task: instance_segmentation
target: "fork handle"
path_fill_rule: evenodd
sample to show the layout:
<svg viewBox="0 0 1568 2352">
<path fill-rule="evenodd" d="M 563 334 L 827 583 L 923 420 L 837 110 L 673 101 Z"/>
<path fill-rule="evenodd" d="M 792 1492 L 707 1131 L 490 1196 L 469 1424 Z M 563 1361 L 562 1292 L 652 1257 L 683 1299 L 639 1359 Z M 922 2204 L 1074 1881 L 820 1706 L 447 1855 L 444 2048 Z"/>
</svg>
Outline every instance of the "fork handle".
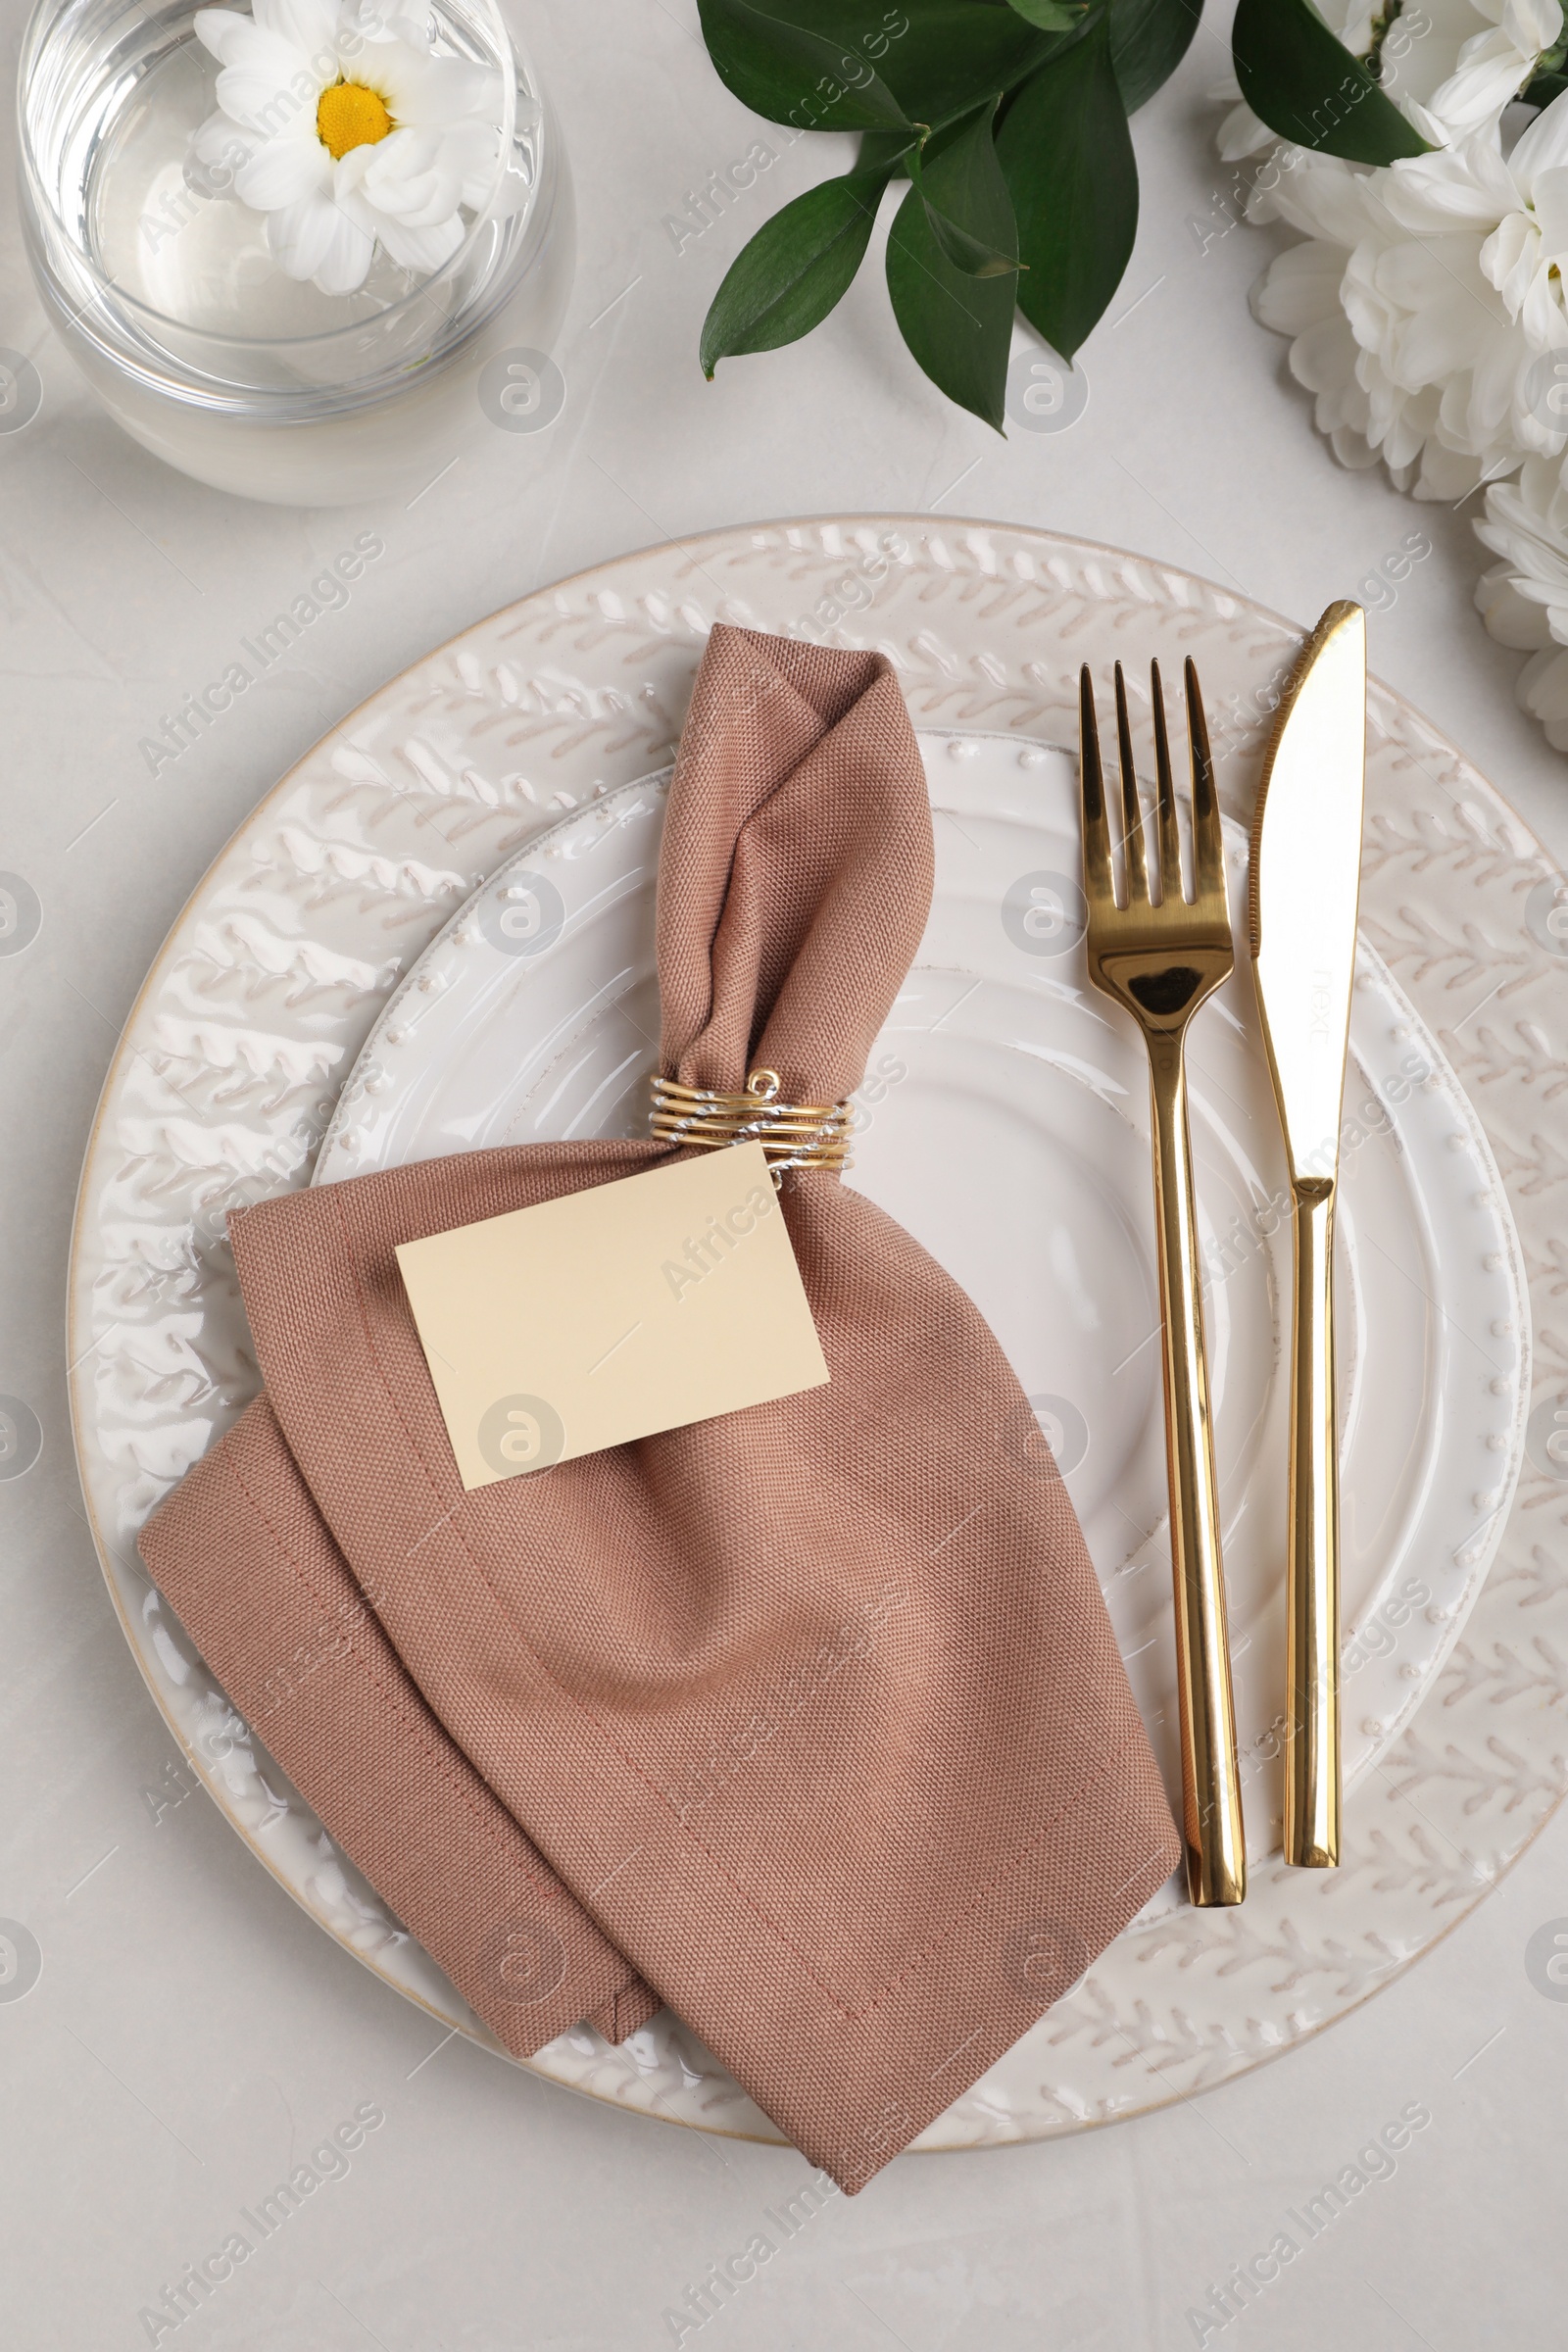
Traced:
<svg viewBox="0 0 1568 2352">
<path fill-rule="evenodd" d="M 1246 1863 L 1203 1323 L 1199 1239 L 1189 1135 L 1183 1027 L 1148 1034 L 1154 1141 L 1153 1165 L 1162 1327 L 1163 1380 L 1176 1631 L 1186 1872 L 1191 1901 L 1200 1907 L 1238 1904 L 1246 1894 Z"/>
</svg>

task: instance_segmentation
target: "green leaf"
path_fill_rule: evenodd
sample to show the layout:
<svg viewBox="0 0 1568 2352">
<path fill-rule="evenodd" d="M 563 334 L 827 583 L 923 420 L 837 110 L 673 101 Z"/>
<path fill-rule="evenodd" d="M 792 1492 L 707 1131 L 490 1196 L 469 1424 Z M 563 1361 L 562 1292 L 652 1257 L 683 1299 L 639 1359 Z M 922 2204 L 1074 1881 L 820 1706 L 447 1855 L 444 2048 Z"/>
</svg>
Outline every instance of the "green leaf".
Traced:
<svg viewBox="0 0 1568 2352">
<path fill-rule="evenodd" d="M 839 37 L 791 21 L 802 13 L 798 4 L 789 10 L 755 5 L 753 0 L 698 0 L 703 34 L 716 72 L 740 101 L 766 119 L 806 129 L 838 130 L 910 126 L 896 97 L 867 59 Z"/>
<path fill-rule="evenodd" d="M 923 165 L 920 146 L 910 148 L 906 159 L 908 174 L 924 200 L 928 224 L 934 239 L 947 260 L 965 274 L 980 278 L 1015 275 L 1018 269 L 1016 227 L 1009 206 L 1007 216 L 1008 241 L 1003 249 L 973 234 L 930 196 L 931 170 L 940 158 L 933 155 L 930 166 Z M 986 116 L 987 125 L 998 102 L 994 97 Z M 938 153 L 946 153 L 948 141 Z"/>
<path fill-rule="evenodd" d="M 1537 74 L 1520 94 L 1519 103 L 1543 109 L 1568 89 L 1568 75 L 1559 70 Z"/>
<path fill-rule="evenodd" d="M 714 297 L 704 325 L 700 356 L 704 372 L 710 380 L 721 358 L 775 349 L 802 337 L 829 315 L 851 283 L 865 253 L 888 172 L 855 173 L 831 179 L 789 203 L 757 233 L 733 263 Z"/>
<path fill-rule="evenodd" d="M 855 168 L 856 173 L 883 172 L 890 176 L 907 176 L 906 159 L 910 148 L 920 144 L 918 132 L 869 130 L 861 134 Z"/>
<path fill-rule="evenodd" d="M 900 5 L 866 9 L 866 23 L 878 27 L 860 42 L 909 119 L 936 128 L 953 122 L 998 91 L 1014 85 L 1071 35 L 1064 30 L 1042 30 L 1007 5 L 984 5 L 982 0 L 900 0 Z M 815 6 L 845 28 L 858 23 L 858 9 L 843 0 L 786 0 L 791 7 Z M 1084 10 L 1068 8 L 1069 23 L 1080 22 Z"/>
<path fill-rule="evenodd" d="M 1069 5 L 1066 0 L 1007 0 L 1012 9 L 1029 24 L 1041 30 L 1058 31 L 1071 29 L 1084 11 L 1086 0 L 1076 0 L 1076 5 Z"/>
<path fill-rule="evenodd" d="M 901 5 L 882 5 L 882 0 L 698 0 L 703 30 L 715 67 L 735 94 L 760 114 L 806 128 L 897 127 L 900 121 L 937 127 L 966 113 L 998 89 L 1012 86 L 1071 35 L 1040 31 L 1002 0 L 903 0 Z M 885 104 L 889 92 L 897 112 L 872 115 L 864 108 Z M 789 34 L 819 47 L 789 48 Z M 840 102 L 831 97 L 835 81 L 848 93 Z"/>
<path fill-rule="evenodd" d="M 979 277 L 956 266 L 941 248 L 931 224 L 931 207 L 973 242 L 1001 255 L 1016 248 L 1016 225 L 992 138 L 993 100 L 923 165 L 924 186 L 912 183 L 894 221 L 887 252 L 887 281 L 895 315 L 906 344 L 919 366 L 947 396 L 1001 431 L 1016 284 L 1014 274 Z"/>
<path fill-rule="evenodd" d="M 1026 271 L 1019 281 L 1019 308 L 1062 359 L 1069 363 L 1113 297 L 1132 250 L 1138 220 L 1138 180 L 1130 133 L 1112 61 L 1112 35 L 1108 15 L 1101 13 L 1082 39 L 1038 72 L 1016 96 L 998 134 L 997 150 L 1018 224 L 1020 260 Z"/>
<path fill-rule="evenodd" d="M 1125 111 L 1129 116 L 1143 106 L 1165 82 L 1184 57 L 1198 29 L 1203 0 L 1109 0 L 1112 61 Z"/>
<path fill-rule="evenodd" d="M 1233 27 L 1233 60 L 1244 100 L 1270 128 L 1297 145 L 1363 164 L 1381 166 L 1431 150 L 1363 66 L 1342 44 L 1307 0 L 1240 0 Z"/>
</svg>

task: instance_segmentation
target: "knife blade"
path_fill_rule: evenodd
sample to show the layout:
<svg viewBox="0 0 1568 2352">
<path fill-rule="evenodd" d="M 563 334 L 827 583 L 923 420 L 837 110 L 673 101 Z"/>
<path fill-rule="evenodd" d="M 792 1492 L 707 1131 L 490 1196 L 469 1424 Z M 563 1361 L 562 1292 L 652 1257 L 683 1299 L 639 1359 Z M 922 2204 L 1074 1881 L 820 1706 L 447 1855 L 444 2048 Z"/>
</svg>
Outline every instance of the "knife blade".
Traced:
<svg viewBox="0 0 1568 2352">
<path fill-rule="evenodd" d="M 1300 1867 L 1334 1867 L 1340 1852 L 1341 1774 L 1339 1724 L 1339 1474 L 1334 1364 L 1333 1255 L 1341 1115 L 1354 965 L 1365 768 L 1365 615 L 1354 603 L 1338 602 L 1327 609 L 1306 644 L 1280 705 L 1263 763 L 1253 822 L 1250 878 L 1250 936 L 1265 1041 L 1287 1152 L 1294 1202 L 1294 1303 L 1287 1562 L 1287 1738 L 1285 1751 L 1285 1859 Z"/>
</svg>

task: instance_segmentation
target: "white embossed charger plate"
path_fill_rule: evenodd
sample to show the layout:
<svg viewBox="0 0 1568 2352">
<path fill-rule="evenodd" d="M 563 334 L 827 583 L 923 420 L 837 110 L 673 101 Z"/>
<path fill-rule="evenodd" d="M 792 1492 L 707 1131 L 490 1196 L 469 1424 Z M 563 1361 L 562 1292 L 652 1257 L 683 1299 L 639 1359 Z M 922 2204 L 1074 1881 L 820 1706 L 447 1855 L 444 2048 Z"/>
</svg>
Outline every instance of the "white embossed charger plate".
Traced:
<svg viewBox="0 0 1568 2352">
<path fill-rule="evenodd" d="M 451 2024 L 491 2038 L 345 1860 L 227 1705 L 134 1560 L 136 1528 L 257 1385 L 221 1222 L 229 1205 L 306 1180 L 338 1088 L 356 1065 L 318 1177 L 507 1139 L 619 1131 L 637 1119 L 655 1026 L 648 905 L 667 763 L 707 627 L 716 618 L 887 650 L 920 727 L 937 816 L 940 877 L 928 939 L 871 1065 L 855 1174 L 972 1290 L 1011 1354 L 1080 1508 L 1140 1698 L 1170 1771 L 1170 1647 L 1142 1054 L 1087 985 L 1077 939 L 1071 758 L 1078 662 L 1194 653 L 1211 710 L 1237 877 L 1268 691 L 1295 647 L 1283 622 L 1186 575 L 1037 532 L 892 517 L 738 530 L 618 561 L 493 616 L 395 680 L 316 749 L 261 806 L 195 894 L 151 973 L 110 1074 L 84 1172 L 73 1265 L 71 1352 L 79 1460 L 110 1587 L 151 1689 L 216 1797 L 285 1886 L 371 1967 Z M 1242 1911 L 1197 1914 L 1168 1892 L 919 2144 L 949 2147 L 1038 2136 L 1146 2108 L 1241 2070 L 1331 2020 L 1415 1955 L 1491 1884 L 1561 1794 L 1559 1583 L 1537 1539 L 1565 1494 L 1546 1447 L 1519 1473 L 1530 1372 L 1527 1283 L 1563 1283 L 1545 1197 L 1566 1171 L 1531 1122 L 1566 1066 L 1547 1020 L 1561 957 L 1531 908 L 1551 880 L 1544 855 L 1478 776 L 1395 698 L 1375 688 L 1344 1219 L 1349 1856 L 1338 1874 L 1286 1872 L 1275 1848 L 1286 1228 L 1267 1205 L 1283 1175 L 1245 969 L 1194 1030 L 1195 1138 L 1210 1265 L 1209 1315 L 1253 1874 Z M 557 2082 L 704 2129 L 768 2135 L 770 2128 L 686 2032 L 664 2016 L 619 2050 L 579 2029 L 533 2062 Z"/>
</svg>

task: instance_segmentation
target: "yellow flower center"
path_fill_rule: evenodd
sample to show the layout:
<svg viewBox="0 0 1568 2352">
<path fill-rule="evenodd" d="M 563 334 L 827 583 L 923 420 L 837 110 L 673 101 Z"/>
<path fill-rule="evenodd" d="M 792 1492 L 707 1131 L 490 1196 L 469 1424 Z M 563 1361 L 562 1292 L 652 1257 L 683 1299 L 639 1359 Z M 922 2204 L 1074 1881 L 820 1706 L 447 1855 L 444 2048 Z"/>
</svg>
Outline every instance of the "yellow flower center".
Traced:
<svg viewBox="0 0 1568 2352">
<path fill-rule="evenodd" d="M 386 137 L 395 125 L 381 97 L 368 86 L 357 82 L 342 81 L 323 90 L 318 103 L 317 122 L 318 135 L 335 161 L 362 144 L 376 143 Z"/>
</svg>

